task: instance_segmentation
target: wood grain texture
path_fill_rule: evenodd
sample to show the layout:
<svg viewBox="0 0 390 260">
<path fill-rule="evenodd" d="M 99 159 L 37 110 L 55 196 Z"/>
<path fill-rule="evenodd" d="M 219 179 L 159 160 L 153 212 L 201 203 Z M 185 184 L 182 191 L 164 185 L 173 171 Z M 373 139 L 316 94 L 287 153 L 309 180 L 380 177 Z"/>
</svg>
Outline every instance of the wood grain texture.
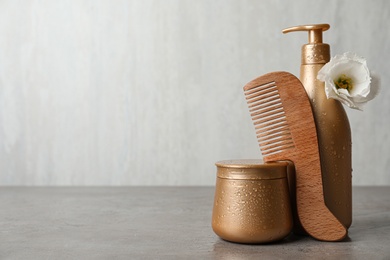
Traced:
<svg viewBox="0 0 390 260">
<path fill-rule="evenodd" d="M 301 223 L 305 230 L 314 238 L 325 241 L 340 241 L 347 235 L 347 230 L 334 216 L 325 205 L 323 193 L 320 161 L 316 129 L 312 112 L 308 98 L 302 85 L 296 77 L 286 72 L 274 72 L 262 76 L 248 83 L 244 88 L 249 106 L 253 116 L 257 118 L 261 115 L 270 121 L 268 125 L 255 119 L 254 124 L 259 133 L 259 143 L 263 156 L 264 161 L 289 160 L 294 162 L 296 170 L 296 195 L 298 215 Z M 263 109 L 270 98 L 269 93 L 274 92 L 276 86 L 277 92 L 271 96 L 279 96 L 284 112 L 280 112 L 280 105 L 273 105 L 274 109 Z"/>
</svg>

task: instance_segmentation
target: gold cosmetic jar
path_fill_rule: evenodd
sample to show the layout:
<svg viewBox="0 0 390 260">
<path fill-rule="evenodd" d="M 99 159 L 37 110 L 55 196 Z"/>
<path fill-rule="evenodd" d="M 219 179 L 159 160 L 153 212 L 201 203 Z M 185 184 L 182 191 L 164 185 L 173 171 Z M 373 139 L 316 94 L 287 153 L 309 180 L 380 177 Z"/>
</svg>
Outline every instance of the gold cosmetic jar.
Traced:
<svg viewBox="0 0 390 260">
<path fill-rule="evenodd" d="M 253 244 L 258 243 L 267 243 L 283 239 L 291 232 L 293 225 L 287 176 L 287 172 L 288 162 L 282 162 L 263 163 L 262 160 L 225 160 L 216 163 L 217 169 L 217 176 L 213 210 L 212 217 L 212 227 L 215 233 L 223 239 L 232 242 Z"/>
</svg>

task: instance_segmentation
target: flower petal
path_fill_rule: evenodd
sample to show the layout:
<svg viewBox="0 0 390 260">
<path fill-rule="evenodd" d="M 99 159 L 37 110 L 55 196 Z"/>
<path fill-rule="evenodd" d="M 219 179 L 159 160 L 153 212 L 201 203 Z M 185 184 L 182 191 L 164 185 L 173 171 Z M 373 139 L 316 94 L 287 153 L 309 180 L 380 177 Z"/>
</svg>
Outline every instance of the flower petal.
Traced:
<svg viewBox="0 0 390 260">
<path fill-rule="evenodd" d="M 375 97 L 379 90 L 377 86 L 372 87 L 371 85 L 378 85 L 379 87 L 379 81 L 372 80 L 365 59 L 353 53 L 348 52 L 341 55 L 337 55 L 331 59 L 328 63 L 324 65 L 318 73 L 317 78 L 319 80 L 325 82 L 325 92 L 328 98 L 333 98 L 352 108 L 361 110 L 363 104 Z M 350 79 L 342 89 L 339 84 L 336 86 L 335 82 L 340 80 L 340 77 Z M 372 81 L 378 84 L 371 84 Z"/>
</svg>

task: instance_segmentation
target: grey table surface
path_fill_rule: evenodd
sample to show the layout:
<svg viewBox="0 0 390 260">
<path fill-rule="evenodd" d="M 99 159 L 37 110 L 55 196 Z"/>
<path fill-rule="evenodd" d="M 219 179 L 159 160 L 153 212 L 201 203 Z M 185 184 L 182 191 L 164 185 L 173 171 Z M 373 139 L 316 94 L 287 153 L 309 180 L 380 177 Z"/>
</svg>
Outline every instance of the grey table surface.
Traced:
<svg viewBox="0 0 390 260">
<path fill-rule="evenodd" d="M 354 220 L 349 232 L 349 238 L 343 242 L 322 242 L 314 240 L 309 237 L 291 235 L 281 242 L 264 245 L 247 245 L 231 243 L 220 239 L 212 232 L 211 219 L 214 191 L 214 187 L 0 187 L 0 259 L 390 259 L 390 187 L 353 187 L 353 198 Z"/>
</svg>

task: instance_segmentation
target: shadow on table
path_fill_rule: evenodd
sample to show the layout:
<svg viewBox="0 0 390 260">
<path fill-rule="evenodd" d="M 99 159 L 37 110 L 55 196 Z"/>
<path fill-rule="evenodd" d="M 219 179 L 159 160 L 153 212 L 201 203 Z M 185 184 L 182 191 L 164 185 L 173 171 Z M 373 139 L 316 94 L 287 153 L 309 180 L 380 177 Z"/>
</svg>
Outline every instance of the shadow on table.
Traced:
<svg viewBox="0 0 390 260">
<path fill-rule="evenodd" d="M 325 248 L 330 246 L 329 250 L 333 249 L 334 243 L 320 242 L 308 236 L 303 236 L 291 234 L 288 237 L 278 242 L 263 244 L 244 244 L 234 243 L 219 239 L 215 243 L 213 248 L 214 258 L 217 259 L 225 259 L 229 260 L 232 259 L 236 260 L 243 259 L 259 259 L 260 256 L 263 259 L 284 259 L 292 257 L 292 258 L 303 255 L 311 254 L 313 251 L 317 251 L 316 248 L 320 247 Z M 341 242 L 335 243 L 348 243 L 352 240 L 348 237 Z"/>
</svg>

